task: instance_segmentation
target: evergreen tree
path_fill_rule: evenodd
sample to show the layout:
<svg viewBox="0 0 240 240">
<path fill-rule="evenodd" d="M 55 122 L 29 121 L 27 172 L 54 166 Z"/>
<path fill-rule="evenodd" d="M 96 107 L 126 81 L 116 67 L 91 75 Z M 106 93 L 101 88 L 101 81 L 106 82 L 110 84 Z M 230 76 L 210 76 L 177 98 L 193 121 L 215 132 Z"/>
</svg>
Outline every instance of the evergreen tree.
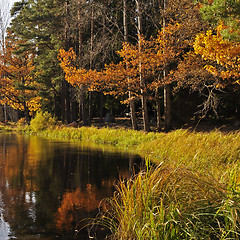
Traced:
<svg viewBox="0 0 240 240">
<path fill-rule="evenodd" d="M 207 21 L 211 23 L 216 27 L 219 23 L 221 21 L 225 21 L 223 22 L 230 27 L 224 31 L 223 32 L 224 36 L 228 38 L 236 41 L 240 41 L 240 1 L 238 0 L 212 0 L 210 1 L 200 1 L 202 4 L 201 11 L 203 18 Z"/>
<path fill-rule="evenodd" d="M 43 108 L 53 111 L 60 117 L 59 101 L 66 102 L 67 95 L 62 93 L 64 88 L 63 87 L 64 78 L 57 59 L 59 48 L 67 44 L 64 37 L 63 37 L 64 21 L 65 16 L 63 10 L 64 1 L 60 0 L 40 0 L 36 1 L 30 0 L 23 0 L 15 3 L 11 11 L 12 16 L 13 18 L 10 29 L 20 38 L 28 42 L 36 52 L 36 56 L 34 61 L 35 65 L 35 76 L 37 80 L 43 87 L 39 89 L 39 93 L 43 98 L 48 100 L 43 102 Z M 67 121 L 66 116 L 67 114 L 62 114 L 62 119 Z"/>
</svg>

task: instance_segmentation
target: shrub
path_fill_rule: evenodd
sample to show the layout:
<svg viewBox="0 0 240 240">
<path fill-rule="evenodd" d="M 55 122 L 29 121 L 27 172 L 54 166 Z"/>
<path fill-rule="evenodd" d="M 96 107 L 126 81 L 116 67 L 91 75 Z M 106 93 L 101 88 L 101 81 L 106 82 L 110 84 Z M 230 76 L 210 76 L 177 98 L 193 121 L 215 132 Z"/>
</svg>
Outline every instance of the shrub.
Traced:
<svg viewBox="0 0 240 240">
<path fill-rule="evenodd" d="M 56 125 L 56 119 L 52 117 L 50 113 L 46 112 L 38 112 L 35 117 L 35 118 L 32 119 L 30 123 L 30 127 L 32 131 L 36 132 L 44 130 L 48 128 L 50 128 Z"/>
</svg>

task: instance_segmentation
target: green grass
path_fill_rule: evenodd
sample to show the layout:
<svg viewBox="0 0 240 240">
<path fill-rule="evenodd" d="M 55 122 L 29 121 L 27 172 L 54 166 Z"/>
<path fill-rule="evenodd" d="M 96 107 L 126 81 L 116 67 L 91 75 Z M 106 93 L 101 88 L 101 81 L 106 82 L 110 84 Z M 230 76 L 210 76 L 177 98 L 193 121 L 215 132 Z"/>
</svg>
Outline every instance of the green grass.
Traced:
<svg viewBox="0 0 240 240">
<path fill-rule="evenodd" d="M 112 235 L 112 239 L 164 239 L 168 240 L 185 239 L 239 239 L 240 230 L 239 227 L 240 221 L 239 217 L 240 211 L 240 196 L 236 188 L 227 189 L 225 185 L 220 184 L 213 179 L 198 174 L 183 168 L 172 168 L 161 163 L 158 167 L 149 168 L 127 181 L 122 181 L 118 184 L 117 191 L 113 197 L 102 203 L 110 203 L 111 207 L 109 211 L 105 212 L 98 223 L 108 227 L 111 231 Z"/>
<path fill-rule="evenodd" d="M 147 133 L 132 130 L 90 127 L 72 128 L 57 127 L 34 133 L 28 128 L 24 129 L 26 133 L 63 140 L 81 141 L 107 145 L 134 152 L 146 157 L 149 161 L 157 163 L 158 167 L 150 167 L 147 163 L 147 168 L 129 180 L 119 182 L 114 197 L 103 202 L 108 202 L 111 206 L 110 210 L 104 213 L 100 220 L 100 224 L 108 227 L 112 233 L 112 239 L 230 239 L 239 239 L 240 229 L 240 174 L 240 135 L 238 131 L 226 134 L 219 131 L 212 131 L 208 133 L 198 133 L 180 129 L 167 133 Z"/>
<path fill-rule="evenodd" d="M 35 133 L 36 134 L 43 137 L 52 138 L 63 140 L 81 141 L 117 147 L 123 150 L 133 151 L 141 156 L 148 157 L 151 161 L 156 163 L 163 162 L 172 166 L 176 167 L 181 165 L 187 168 L 201 173 L 203 172 L 223 183 L 227 181 L 235 168 L 236 173 L 239 173 L 240 143 L 240 133 L 237 131 L 226 134 L 219 131 L 212 131 L 208 133 L 198 133 L 180 129 L 167 133 L 146 133 L 139 131 L 120 129 L 103 128 L 99 129 L 95 127 L 83 127 L 79 128 L 63 127 L 57 127 L 48 129 Z M 25 131 L 31 134 L 34 134 L 28 127 Z"/>
</svg>

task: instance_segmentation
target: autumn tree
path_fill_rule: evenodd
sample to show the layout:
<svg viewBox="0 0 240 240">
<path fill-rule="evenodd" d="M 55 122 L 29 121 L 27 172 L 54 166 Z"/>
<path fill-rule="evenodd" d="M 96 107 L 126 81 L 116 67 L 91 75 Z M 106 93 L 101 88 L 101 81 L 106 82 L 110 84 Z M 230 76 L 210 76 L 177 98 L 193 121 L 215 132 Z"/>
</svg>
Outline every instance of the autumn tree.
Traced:
<svg viewBox="0 0 240 240">
<path fill-rule="evenodd" d="M 1 80 L 1 95 L 4 96 L 1 100 L 1 104 L 6 104 L 10 106 L 15 109 L 18 109 L 24 113 L 26 119 L 29 120 L 29 113 L 35 112 L 40 109 L 40 98 L 37 94 L 37 84 L 34 80 L 32 75 L 34 68 L 33 61 L 34 55 L 30 48 L 28 52 L 26 49 L 26 42 L 19 40 L 16 36 L 9 32 L 7 37 L 6 42 L 5 54 L 1 56 L 0 72 Z"/>
<path fill-rule="evenodd" d="M 204 60 L 209 60 L 213 62 L 213 64 L 206 64 L 205 67 L 212 75 L 225 80 L 218 84 L 218 88 L 225 86 L 230 83 L 236 83 L 240 84 L 239 80 L 240 76 L 240 43 L 227 40 L 223 38 L 222 31 L 225 27 L 224 25 L 220 24 L 216 29 L 216 34 L 211 30 L 209 30 L 205 33 L 199 34 L 196 38 L 194 44 L 194 49 L 196 54 L 200 54 Z"/>
</svg>

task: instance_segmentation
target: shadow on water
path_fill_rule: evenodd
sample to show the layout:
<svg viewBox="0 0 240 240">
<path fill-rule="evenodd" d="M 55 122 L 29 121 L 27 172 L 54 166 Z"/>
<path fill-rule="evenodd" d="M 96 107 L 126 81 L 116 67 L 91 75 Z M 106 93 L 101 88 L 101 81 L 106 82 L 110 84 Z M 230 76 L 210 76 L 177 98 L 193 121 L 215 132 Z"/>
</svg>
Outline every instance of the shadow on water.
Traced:
<svg viewBox="0 0 240 240">
<path fill-rule="evenodd" d="M 95 217 L 98 212 L 99 203 L 104 198 L 111 197 L 113 193 L 116 180 L 120 178 L 128 178 L 131 174 L 134 166 L 140 166 L 143 161 L 139 156 L 121 152 L 108 151 L 103 148 L 95 148 L 82 144 L 76 144 L 68 142 L 59 142 L 47 140 L 35 137 L 27 137 L 8 134 L 10 135 L 0 135 L 0 240 L 18 239 L 33 240 L 38 239 L 43 240 L 66 239 L 88 239 L 87 230 L 79 231 L 82 227 L 88 223 L 88 219 Z M 97 239 L 104 239 L 103 234 L 100 233 Z"/>
</svg>

